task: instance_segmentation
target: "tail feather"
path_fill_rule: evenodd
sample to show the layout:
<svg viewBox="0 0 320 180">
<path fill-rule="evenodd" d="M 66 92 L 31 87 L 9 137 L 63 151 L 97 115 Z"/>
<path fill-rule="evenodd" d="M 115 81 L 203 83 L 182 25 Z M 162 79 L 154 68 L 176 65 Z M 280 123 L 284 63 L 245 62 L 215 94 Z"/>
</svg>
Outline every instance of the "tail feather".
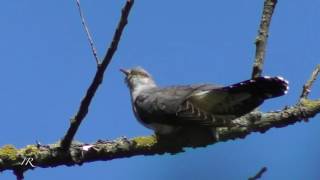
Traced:
<svg viewBox="0 0 320 180">
<path fill-rule="evenodd" d="M 278 76 L 276 77 L 263 76 L 257 78 L 245 81 L 229 86 L 223 87 L 223 89 L 227 90 L 231 93 L 235 93 L 248 92 L 257 97 L 259 97 L 263 99 L 267 99 L 276 97 L 281 96 L 287 93 L 289 89 L 289 85 L 288 87 L 289 82 L 283 78 Z"/>
<path fill-rule="evenodd" d="M 277 97 L 286 94 L 288 90 L 288 82 L 281 77 L 272 77 L 264 76 L 242 82 L 228 86 L 217 88 L 212 89 L 204 94 L 196 94 L 191 98 L 192 102 L 205 111 L 215 115 L 221 115 L 227 117 L 228 115 L 232 115 L 238 117 L 247 113 L 253 110 L 260 105 L 267 99 Z"/>
</svg>

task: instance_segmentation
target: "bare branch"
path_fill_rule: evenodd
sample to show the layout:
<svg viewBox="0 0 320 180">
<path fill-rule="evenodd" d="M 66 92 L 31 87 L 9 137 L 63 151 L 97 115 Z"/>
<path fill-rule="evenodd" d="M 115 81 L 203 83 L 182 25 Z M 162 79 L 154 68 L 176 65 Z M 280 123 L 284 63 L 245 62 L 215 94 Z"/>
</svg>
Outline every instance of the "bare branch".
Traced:
<svg viewBox="0 0 320 180">
<path fill-rule="evenodd" d="M 280 111 L 264 113 L 256 111 L 234 120 L 228 126 L 217 129 L 215 135 L 212 134 L 212 130 L 206 129 L 192 129 L 192 131 L 184 130 L 180 135 L 169 138 L 152 136 L 138 137 L 130 139 L 125 138 L 121 138 L 111 141 L 104 141 L 100 140 L 94 144 L 72 143 L 68 154 L 60 148 L 59 143 L 46 146 L 33 145 L 29 145 L 21 149 L 16 149 L 12 146 L 8 145 L 0 148 L 0 171 L 14 169 L 21 166 L 19 164 L 24 158 L 33 157 L 33 166 L 45 168 L 65 165 L 69 166 L 74 165 L 81 165 L 86 162 L 99 161 L 104 161 L 121 158 L 125 158 L 140 155 L 151 155 L 169 153 L 173 154 L 183 152 L 185 147 L 202 147 L 219 142 L 240 138 L 244 138 L 253 132 L 259 132 L 263 133 L 274 127 L 284 127 L 299 122 L 303 119 L 314 117 L 320 110 L 320 100 L 313 101 L 305 99 L 294 106 L 286 108 Z M 34 169 L 30 166 L 27 166 L 28 169 Z M 217 134 L 219 139 L 215 138 Z"/>
<path fill-rule="evenodd" d="M 301 96 L 300 94 L 300 99 L 307 98 L 307 97 L 311 91 L 311 88 L 318 75 L 320 71 L 320 64 L 319 64 L 312 73 L 312 74 L 310 78 L 307 82 L 303 87 L 303 90 Z"/>
<path fill-rule="evenodd" d="M 252 78 L 255 78 L 261 76 L 263 70 L 264 60 L 268 35 L 269 31 L 269 27 L 274 10 L 277 3 L 277 0 L 265 0 L 263 12 L 257 37 L 256 38 L 255 45 L 256 43 L 255 61 L 253 65 Z"/>
<path fill-rule="evenodd" d="M 124 28 L 128 22 L 128 20 L 127 19 L 131 8 L 134 3 L 134 0 L 127 0 L 127 2 L 125 6 L 122 10 L 122 15 L 119 23 L 118 24 L 116 31 L 113 37 L 113 39 L 102 62 L 101 64 L 101 68 L 104 69 L 110 62 L 114 53 L 116 50 L 122 34 Z"/>
<path fill-rule="evenodd" d="M 97 51 L 95 47 L 94 43 L 89 30 L 84 18 L 80 3 L 80 0 L 76 0 L 79 13 L 81 18 L 82 24 L 86 33 L 91 49 L 94 57 L 97 64 L 98 66 L 99 64 L 99 60 L 97 56 Z"/>
<path fill-rule="evenodd" d="M 24 178 L 24 170 L 22 169 L 14 169 L 13 172 L 16 177 L 16 180 L 23 180 Z"/>
<path fill-rule="evenodd" d="M 261 168 L 260 171 L 254 176 L 247 179 L 249 180 L 257 180 L 261 178 L 263 174 L 267 171 L 267 168 L 265 167 Z"/>
<path fill-rule="evenodd" d="M 66 134 L 62 140 L 61 143 L 61 148 L 66 151 L 69 147 L 82 121 L 87 114 L 88 112 L 89 106 L 99 86 L 102 82 L 104 73 L 114 54 L 116 50 L 121 37 L 121 35 L 127 23 L 127 19 L 132 6 L 134 2 L 134 0 L 127 0 L 126 4 L 122 10 L 122 14 L 111 43 L 103 60 L 99 65 L 94 78 L 91 84 L 87 90 L 85 97 L 82 100 L 78 111 L 75 116 L 71 119 L 71 123 L 69 128 Z"/>
</svg>

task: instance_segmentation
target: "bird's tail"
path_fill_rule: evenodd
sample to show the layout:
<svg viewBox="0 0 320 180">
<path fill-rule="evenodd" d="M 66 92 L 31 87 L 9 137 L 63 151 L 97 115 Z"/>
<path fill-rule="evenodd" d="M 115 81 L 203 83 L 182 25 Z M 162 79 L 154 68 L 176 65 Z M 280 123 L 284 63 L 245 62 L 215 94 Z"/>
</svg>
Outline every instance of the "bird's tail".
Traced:
<svg viewBox="0 0 320 180">
<path fill-rule="evenodd" d="M 283 78 L 278 76 L 276 77 L 263 76 L 257 78 L 245 81 L 229 86 L 224 87 L 224 89 L 229 91 L 230 93 L 234 93 L 249 92 L 253 95 L 260 98 L 265 99 L 273 98 L 276 97 L 281 96 L 287 93 L 289 89 L 289 85 L 288 87 L 289 82 Z"/>
<path fill-rule="evenodd" d="M 218 119 L 220 115 L 222 119 L 233 119 L 240 116 L 250 112 L 263 103 L 263 101 L 267 99 L 277 97 L 286 94 L 289 88 L 288 85 L 288 81 L 280 77 L 274 77 L 264 76 L 227 86 L 213 89 L 202 95 L 201 101 L 197 101 L 199 107 L 210 113 L 215 115 Z"/>
</svg>

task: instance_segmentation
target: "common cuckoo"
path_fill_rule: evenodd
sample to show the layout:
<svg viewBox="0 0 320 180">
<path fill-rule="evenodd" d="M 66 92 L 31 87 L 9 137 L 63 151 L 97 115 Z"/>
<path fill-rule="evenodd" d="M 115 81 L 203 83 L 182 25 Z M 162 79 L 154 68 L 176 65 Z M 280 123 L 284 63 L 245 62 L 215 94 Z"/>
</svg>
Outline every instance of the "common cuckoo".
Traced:
<svg viewBox="0 0 320 180">
<path fill-rule="evenodd" d="M 288 81 L 280 77 L 272 77 L 266 76 L 248 80 L 228 86 L 219 86 L 211 84 L 189 85 L 183 85 L 167 87 L 158 87 L 150 74 L 141 67 L 130 69 L 120 69 L 125 75 L 125 81 L 129 88 L 130 92 L 133 110 L 136 117 L 145 127 L 152 129 L 158 134 L 170 134 L 183 127 L 216 127 L 220 124 L 226 123 L 250 112 L 263 103 L 264 100 L 284 95 L 288 90 Z"/>
</svg>

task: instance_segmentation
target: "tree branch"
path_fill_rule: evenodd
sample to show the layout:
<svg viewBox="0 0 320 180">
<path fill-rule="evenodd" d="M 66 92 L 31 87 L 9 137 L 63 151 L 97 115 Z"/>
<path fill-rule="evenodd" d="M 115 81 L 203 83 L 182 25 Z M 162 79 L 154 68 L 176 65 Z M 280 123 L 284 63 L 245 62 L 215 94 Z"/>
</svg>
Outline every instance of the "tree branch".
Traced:
<svg viewBox="0 0 320 180">
<path fill-rule="evenodd" d="M 303 89 L 302 93 L 300 97 L 300 99 L 307 98 L 307 97 L 311 91 L 311 88 L 318 75 L 320 71 L 320 64 L 319 64 L 312 73 L 311 77 L 310 78 L 307 82 L 303 87 Z"/>
<path fill-rule="evenodd" d="M 15 175 L 17 180 L 23 180 L 24 178 L 24 170 L 18 169 L 14 169 L 16 170 L 13 170 L 14 175 Z"/>
<path fill-rule="evenodd" d="M 255 61 L 253 65 L 252 78 L 255 78 L 261 76 L 263 69 L 265 53 L 269 29 L 269 27 L 274 10 L 277 3 L 277 0 L 265 0 L 264 5 L 263 12 L 258 33 L 258 34 L 255 41 L 256 47 L 255 57 Z"/>
<path fill-rule="evenodd" d="M 94 43 L 90 33 L 89 30 L 88 25 L 87 27 L 86 22 L 81 8 L 80 1 L 81 0 L 76 0 L 78 9 L 82 24 L 86 33 L 91 49 L 97 65 L 99 65 L 99 60 L 97 56 L 97 51 L 94 45 Z"/>
<path fill-rule="evenodd" d="M 127 0 L 126 4 L 122 10 L 122 14 L 111 43 L 103 60 L 98 66 L 95 76 L 92 82 L 87 91 L 85 96 L 82 100 L 78 111 L 75 116 L 71 119 L 71 123 L 69 128 L 67 132 L 63 138 L 61 142 L 61 148 L 66 151 L 69 147 L 83 119 L 84 119 L 88 112 L 89 106 L 99 86 L 102 82 L 104 73 L 108 65 L 112 59 L 113 55 L 117 49 L 117 47 L 121 37 L 121 35 L 128 21 L 127 20 L 129 13 L 134 2 L 134 0 Z"/>
<path fill-rule="evenodd" d="M 11 170 L 21 167 L 20 163 L 25 158 L 33 158 L 32 162 L 34 166 L 44 168 L 65 165 L 69 166 L 74 165 L 82 165 L 83 163 L 103 160 L 104 161 L 141 155 L 151 155 L 169 153 L 173 154 L 183 152 L 185 147 L 202 147 L 219 142 L 241 138 L 241 139 L 254 132 L 258 132 L 263 133 L 274 127 L 278 128 L 287 126 L 308 118 L 314 117 L 320 110 L 320 100 L 310 100 L 304 99 L 294 106 L 286 108 L 280 111 L 264 113 L 257 111 L 248 114 L 240 118 L 234 120 L 227 126 L 218 128 L 213 136 L 211 129 L 207 129 L 187 130 L 180 132 L 179 136 L 169 137 L 158 137 L 154 136 L 136 137 L 131 139 L 121 138 L 110 141 L 104 141 L 100 140 L 92 144 L 76 143 L 72 143 L 68 152 L 61 150 L 59 143 L 45 146 L 33 145 L 29 145 L 21 149 L 16 149 L 11 144 L 0 148 L 0 171 Z M 25 166 L 25 170 L 34 168 L 30 166 Z M 216 136 L 220 137 L 217 140 Z"/>
<path fill-rule="evenodd" d="M 267 168 L 265 167 L 261 168 L 260 171 L 254 176 L 247 179 L 249 180 L 257 180 L 261 178 L 263 174 L 267 171 Z"/>
</svg>

